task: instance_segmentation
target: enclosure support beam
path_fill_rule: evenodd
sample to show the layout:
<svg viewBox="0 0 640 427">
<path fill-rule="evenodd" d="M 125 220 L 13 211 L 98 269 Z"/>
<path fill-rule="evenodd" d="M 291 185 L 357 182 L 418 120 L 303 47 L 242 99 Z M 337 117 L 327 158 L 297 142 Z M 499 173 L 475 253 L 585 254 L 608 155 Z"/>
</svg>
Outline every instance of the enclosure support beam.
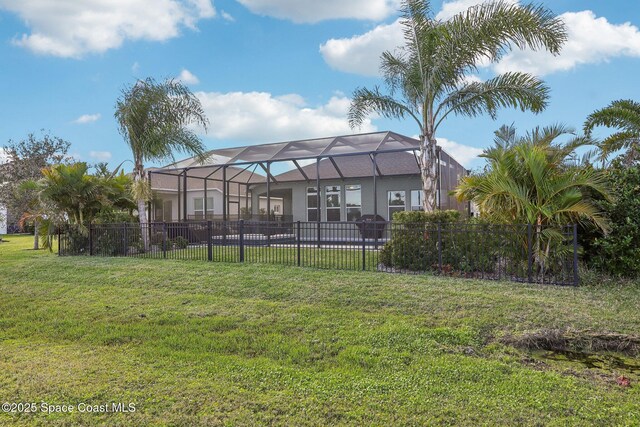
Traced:
<svg viewBox="0 0 640 427">
<path fill-rule="evenodd" d="M 268 169 L 266 168 L 265 167 L 262 163 L 258 163 L 260 167 L 264 170 L 267 175 L 274 183 L 278 183 L 278 181 L 270 174 Z M 267 164 L 269 164 L 268 161 Z"/>
<path fill-rule="evenodd" d="M 317 247 L 320 248 L 321 226 L 321 199 L 320 176 L 320 157 L 316 157 L 316 182 L 317 212 Z"/>
<path fill-rule="evenodd" d="M 222 168 L 223 172 L 222 198 L 223 220 L 224 221 L 228 220 L 227 219 L 227 215 L 226 202 L 227 197 L 226 172 L 226 166 Z"/>
<path fill-rule="evenodd" d="M 332 164 L 339 175 L 342 181 L 343 180 L 345 179 L 344 176 L 336 163 L 332 157 L 329 157 L 329 159 Z"/>
<path fill-rule="evenodd" d="M 374 221 L 377 220 L 378 208 L 377 210 L 378 205 L 377 196 L 377 169 L 378 171 L 376 155 L 374 153 L 371 158 L 372 158 L 372 164 L 373 186 L 373 194 L 374 208 L 373 212 L 374 216 Z M 388 219 L 391 220 L 391 218 Z"/>
<path fill-rule="evenodd" d="M 251 213 L 249 210 L 249 189 L 250 185 L 249 184 L 245 184 L 245 209 L 248 214 L 252 214 Z"/>
<path fill-rule="evenodd" d="M 270 192 L 270 180 L 271 182 L 270 175 L 271 177 L 270 170 L 270 162 L 267 162 L 267 165 L 265 171 L 266 171 L 267 179 L 266 187 L 267 203 L 267 220 L 270 221 L 271 217 L 271 213 Z"/>
<path fill-rule="evenodd" d="M 310 180 L 308 176 L 300 166 L 298 162 L 295 160 L 292 161 L 298 170 L 302 175 L 307 182 L 308 184 L 310 181 Z"/>
<path fill-rule="evenodd" d="M 177 179 L 178 197 L 178 204 L 177 208 L 178 216 L 177 220 L 180 221 L 181 213 L 182 212 L 181 207 L 181 178 L 181 174 L 177 175 L 176 174 Z"/>
<path fill-rule="evenodd" d="M 243 169 L 238 172 L 229 179 L 229 181 L 232 181 L 237 177 L 246 171 L 251 167 L 251 164 L 249 164 Z"/>
<path fill-rule="evenodd" d="M 187 177 L 188 169 L 185 169 L 183 179 L 183 218 L 186 222 L 187 218 L 187 195 L 188 179 Z"/>
<path fill-rule="evenodd" d="M 207 212 L 208 206 L 207 202 L 208 188 L 208 179 L 204 177 L 204 191 L 203 210 L 204 210 L 203 215 L 203 220 L 207 220 Z"/>
</svg>

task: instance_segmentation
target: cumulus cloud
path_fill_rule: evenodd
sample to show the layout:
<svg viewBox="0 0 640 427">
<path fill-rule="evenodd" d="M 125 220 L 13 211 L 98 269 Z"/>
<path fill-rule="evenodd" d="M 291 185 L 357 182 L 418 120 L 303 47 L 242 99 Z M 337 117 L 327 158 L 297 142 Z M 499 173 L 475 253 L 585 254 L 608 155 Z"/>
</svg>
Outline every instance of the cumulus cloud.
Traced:
<svg viewBox="0 0 640 427">
<path fill-rule="evenodd" d="M 598 17 L 590 10 L 575 12 L 568 12 L 559 16 L 566 24 L 568 32 L 568 39 L 559 56 L 554 56 L 546 51 L 516 50 L 508 54 L 497 64 L 480 64 L 484 67 L 497 73 L 509 71 L 523 71 L 542 76 L 556 72 L 570 70 L 582 64 L 588 64 L 606 62 L 618 57 L 640 57 L 640 30 L 630 23 L 612 24 L 604 17 Z M 336 70 L 368 76 L 379 76 L 380 55 L 387 50 L 391 51 L 404 44 L 400 19 L 390 24 L 382 24 L 363 34 L 347 38 L 331 39 L 320 46 L 320 51 L 326 63 Z M 458 0 L 444 3 L 442 8 L 436 15 L 436 19 L 445 20 L 454 15 L 483 2 L 482 0 Z M 517 4 L 518 0 L 509 0 L 512 4 Z"/>
<path fill-rule="evenodd" d="M 186 69 L 183 69 L 180 74 L 177 78 L 179 80 L 185 84 L 190 85 L 196 85 L 200 82 L 197 76 L 196 76 Z"/>
<path fill-rule="evenodd" d="M 436 14 L 435 18 L 439 20 L 447 20 L 457 14 L 465 11 L 471 7 L 481 4 L 488 0 L 456 0 L 454 1 L 445 1 L 442 6 L 442 9 Z M 518 0 L 508 0 L 507 3 L 515 4 L 519 3 Z"/>
<path fill-rule="evenodd" d="M 220 14 L 222 18 L 226 21 L 231 22 L 235 22 L 235 18 L 230 14 L 227 12 L 223 10 L 221 10 Z"/>
<path fill-rule="evenodd" d="M 462 144 L 443 138 L 437 138 L 437 142 L 440 147 L 449 154 L 457 161 L 464 166 L 468 168 L 471 163 L 475 160 L 477 160 L 479 155 L 482 154 L 483 150 L 478 148 Z"/>
<path fill-rule="evenodd" d="M 30 33 L 16 36 L 12 42 L 39 54 L 78 58 L 89 53 L 99 53 L 119 47 L 126 40 L 140 40 L 163 41 L 178 36 L 182 28 L 194 29 L 199 20 L 215 16 L 215 10 L 210 0 L 155 0 L 151 8 L 148 0 L 82 0 L 52 0 L 0 0 L 0 9 L 5 9 L 18 15 L 30 29 Z"/>
<path fill-rule="evenodd" d="M 614 58 L 623 56 L 634 57 L 640 57 L 640 32 L 638 28 L 630 23 L 613 24 L 603 17 L 598 17 L 591 11 L 587 10 L 579 12 L 568 12 L 560 15 L 567 25 L 568 33 L 568 39 L 559 56 L 555 57 L 547 52 L 526 50 L 515 51 L 504 57 L 502 61 L 494 66 L 495 70 L 500 73 L 508 71 L 521 71 L 528 72 L 538 75 L 545 75 L 560 71 L 570 70 L 582 64 L 606 62 Z"/>
<path fill-rule="evenodd" d="M 326 63 L 335 69 L 346 72 L 369 76 L 379 76 L 380 57 L 384 51 L 393 51 L 405 44 L 401 20 L 397 20 L 390 24 L 382 24 L 363 34 L 347 38 L 330 39 L 320 46 L 320 52 Z M 436 19 L 445 20 L 450 18 L 454 15 L 483 2 L 483 0 L 458 0 L 444 3 L 440 12 L 436 15 Z M 518 0 L 509 0 L 516 4 Z"/>
<path fill-rule="evenodd" d="M 312 23 L 332 19 L 354 19 L 380 21 L 398 11 L 399 0 L 353 0 L 347 1 L 339 0 L 237 0 L 252 12 L 257 14 L 290 20 L 297 23 Z"/>
<path fill-rule="evenodd" d="M 205 92 L 197 92 L 196 96 L 200 99 L 207 115 L 212 122 L 208 135 L 218 139 L 240 140 L 249 143 L 308 138 L 352 133 L 346 118 L 350 100 L 341 94 L 336 94 L 325 104 L 313 107 L 307 105 L 301 96 L 294 94 L 276 96 L 263 92 L 233 92 L 227 93 Z M 368 119 L 361 128 L 362 132 L 376 131 L 376 127 Z"/>
<path fill-rule="evenodd" d="M 320 46 L 320 52 L 326 62 L 333 68 L 338 70 L 362 75 L 375 76 L 379 75 L 380 56 L 385 51 L 393 51 L 404 44 L 403 33 L 399 19 L 391 24 L 379 25 L 367 33 L 349 38 L 331 39 Z"/>
<path fill-rule="evenodd" d="M 112 157 L 112 153 L 108 151 L 90 151 L 89 154 L 90 157 L 98 161 L 107 161 L 111 159 Z"/>
<path fill-rule="evenodd" d="M 101 115 L 102 114 L 96 113 L 98 114 L 84 114 L 79 117 L 73 121 L 74 123 L 79 124 L 85 124 L 94 122 L 100 119 Z"/>
</svg>

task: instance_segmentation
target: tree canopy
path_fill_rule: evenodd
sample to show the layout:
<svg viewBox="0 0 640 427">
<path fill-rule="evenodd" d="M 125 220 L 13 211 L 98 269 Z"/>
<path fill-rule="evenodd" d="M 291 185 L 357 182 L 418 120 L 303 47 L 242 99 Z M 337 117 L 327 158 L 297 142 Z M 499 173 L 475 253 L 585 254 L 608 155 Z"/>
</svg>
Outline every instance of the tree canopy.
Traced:
<svg viewBox="0 0 640 427">
<path fill-rule="evenodd" d="M 601 151 L 601 157 L 605 160 L 612 154 L 622 150 L 623 162 L 628 165 L 640 159 L 640 103 L 630 100 L 616 100 L 606 107 L 598 110 L 589 115 L 584 124 L 584 130 L 587 135 L 590 135 L 596 127 L 601 126 L 618 129 L 618 131 L 605 138 L 600 145 Z"/>
<path fill-rule="evenodd" d="M 355 89 L 348 117 L 351 127 L 358 127 L 370 113 L 376 112 L 387 118 L 399 119 L 410 118 L 416 122 L 422 143 L 420 157 L 424 195 L 423 202 L 425 211 L 435 209 L 436 157 L 436 134 L 440 125 L 451 114 L 471 117 L 484 114 L 495 118 L 498 108 L 509 107 L 539 112 L 546 108 L 549 90 L 541 80 L 527 73 L 511 72 L 498 75 L 485 81 L 470 78 L 482 64 L 497 62 L 514 48 L 544 49 L 557 55 L 567 37 L 565 24 L 549 10 L 541 6 L 516 4 L 502 0 L 482 3 L 443 21 L 434 18 L 429 0 L 404 0 L 402 4 L 402 24 L 404 31 L 405 45 L 395 52 L 384 52 L 381 58 L 381 72 L 388 90 L 383 92 L 377 87 Z"/>
</svg>

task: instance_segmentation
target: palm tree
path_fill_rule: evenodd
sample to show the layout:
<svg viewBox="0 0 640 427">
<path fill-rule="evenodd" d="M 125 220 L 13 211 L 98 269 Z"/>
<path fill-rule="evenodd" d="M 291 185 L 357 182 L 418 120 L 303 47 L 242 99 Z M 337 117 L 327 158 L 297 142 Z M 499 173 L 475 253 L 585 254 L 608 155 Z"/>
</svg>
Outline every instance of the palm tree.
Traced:
<svg viewBox="0 0 640 427">
<path fill-rule="evenodd" d="M 436 134 L 440 125 L 450 114 L 473 117 L 487 112 L 494 119 L 499 108 L 510 107 L 539 112 L 546 108 L 549 90 L 540 79 L 526 73 L 508 72 L 482 82 L 469 79 L 481 64 L 498 62 L 514 46 L 520 48 L 545 49 L 557 55 L 567 37 L 564 23 L 547 9 L 532 5 L 522 6 L 501 0 L 474 6 L 446 21 L 440 21 L 433 18 L 428 0 L 404 0 L 402 10 L 405 46 L 395 53 L 384 52 L 381 58 L 381 70 L 389 92 L 385 95 L 377 87 L 373 89 L 359 88 L 355 90 L 348 117 L 352 128 L 360 126 L 369 113 L 376 112 L 387 118 L 412 118 L 418 125 L 421 143 L 420 158 L 424 194 L 423 207 L 426 211 L 435 209 L 436 158 Z"/>
<path fill-rule="evenodd" d="M 493 147 L 485 150 L 481 156 L 488 160 L 483 173 L 464 177 L 454 193 L 459 200 L 471 201 L 477 205 L 482 217 L 492 222 L 515 224 L 533 224 L 536 228 L 535 258 L 542 269 L 553 244 L 562 239 L 556 230 L 560 227 L 572 223 L 594 226 L 604 231 L 608 230 L 608 223 L 588 194 L 599 195 L 607 200 L 611 199 L 606 177 L 603 172 L 595 169 L 587 163 L 576 165 L 575 151 L 580 147 L 593 144 L 589 138 L 574 136 L 573 130 L 562 125 L 537 128 L 521 137 L 517 136 L 513 127 L 504 127 L 497 131 Z M 570 137 L 569 142 L 557 143 L 557 138 Z"/>
<path fill-rule="evenodd" d="M 640 159 L 640 103 L 629 100 L 618 100 L 612 102 L 609 106 L 596 111 L 589 115 L 584 125 L 584 130 L 587 135 L 591 135 L 594 128 L 598 126 L 602 126 L 619 129 L 619 131 L 604 139 L 600 145 L 602 161 L 605 161 L 609 155 L 620 150 L 626 150 L 624 157 L 624 163 L 628 165 Z"/>
<path fill-rule="evenodd" d="M 144 163 L 150 161 L 161 161 L 172 158 L 175 151 L 197 156 L 204 160 L 205 147 L 199 138 L 188 126 L 193 125 L 201 126 L 206 131 L 209 122 L 199 101 L 185 85 L 178 81 L 170 79 L 160 83 L 151 78 L 139 80 L 131 86 L 124 89 L 121 97 L 117 100 L 115 116 L 119 124 L 120 131 L 132 151 L 134 164 L 132 192 L 136 200 L 145 250 L 148 250 L 148 236 L 144 229 L 147 223 L 146 203 L 151 197 L 150 187 L 147 181 Z"/>
</svg>

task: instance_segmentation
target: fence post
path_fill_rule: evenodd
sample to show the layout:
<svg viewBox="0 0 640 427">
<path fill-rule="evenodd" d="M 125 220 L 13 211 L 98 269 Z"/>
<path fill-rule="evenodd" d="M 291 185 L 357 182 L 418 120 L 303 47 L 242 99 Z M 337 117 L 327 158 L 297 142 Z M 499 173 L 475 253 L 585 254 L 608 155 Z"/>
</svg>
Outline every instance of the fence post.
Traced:
<svg viewBox="0 0 640 427">
<path fill-rule="evenodd" d="M 163 222 L 162 231 L 162 244 L 163 258 L 167 258 L 167 227 L 166 222 Z"/>
<path fill-rule="evenodd" d="M 443 268 L 442 261 L 442 248 L 441 227 L 441 223 L 439 222 L 437 227 L 437 231 L 438 243 L 437 242 L 438 250 L 438 257 L 439 273 L 442 274 L 442 266 Z"/>
<path fill-rule="evenodd" d="M 213 259 L 212 244 L 212 221 L 208 220 L 210 221 L 207 221 L 207 257 L 208 261 L 212 261 Z"/>
<path fill-rule="evenodd" d="M 128 254 L 128 244 L 127 227 L 127 223 L 125 222 L 124 221 L 122 225 L 123 227 L 123 242 L 124 256 L 126 257 Z"/>
<path fill-rule="evenodd" d="M 245 257 L 244 244 L 244 220 L 241 219 L 238 223 L 239 241 L 239 260 L 240 262 L 244 262 Z"/>
<path fill-rule="evenodd" d="M 533 274 L 533 253 L 532 255 L 533 247 L 533 229 L 532 224 L 528 223 L 527 226 L 528 245 L 527 252 L 527 266 L 528 282 L 531 283 L 533 282 L 532 272 Z"/>
<path fill-rule="evenodd" d="M 297 242 L 297 265 L 301 267 L 301 222 L 297 220 L 296 224 L 297 232 L 297 236 L 296 238 Z"/>
<path fill-rule="evenodd" d="M 362 226 L 361 224 L 362 230 L 364 232 L 361 233 L 362 237 L 362 270 L 364 271 L 366 268 L 366 232 L 365 227 L 366 225 L 364 220 L 362 220 Z M 374 221 L 374 229 L 375 231 L 376 224 Z"/>
<path fill-rule="evenodd" d="M 578 253 L 577 230 L 577 224 L 573 224 L 573 278 L 574 286 L 579 286 L 578 260 Z"/>
<path fill-rule="evenodd" d="M 89 223 L 89 255 L 92 256 L 93 256 L 93 235 L 92 231 L 93 227 L 92 228 L 92 223 Z"/>
<path fill-rule="evenodd" d="M 58 234 L 57 232 L 58 242 L 58 256 L 61 256 L 61 226 L 58 226 L 57 228 Z"/>
</svg>

